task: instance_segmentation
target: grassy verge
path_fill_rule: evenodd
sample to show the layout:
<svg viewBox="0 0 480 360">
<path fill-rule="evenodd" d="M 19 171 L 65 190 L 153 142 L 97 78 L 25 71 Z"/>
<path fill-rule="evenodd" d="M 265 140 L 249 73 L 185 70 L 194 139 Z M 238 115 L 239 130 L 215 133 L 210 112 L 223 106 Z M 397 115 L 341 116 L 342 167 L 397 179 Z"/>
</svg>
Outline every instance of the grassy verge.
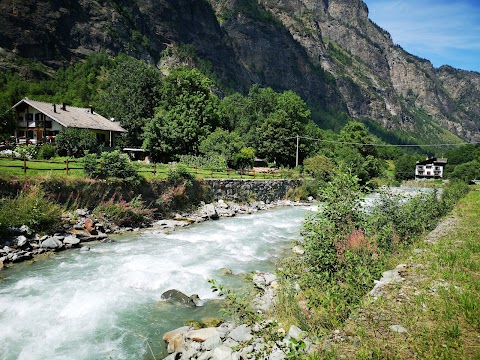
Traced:
<svg viewBox="0 0 480 360">
<path fill-rule="evenodd" d="M 0 158 L 0 175 L 11 176 L 24 176 L 32 178 L 38 177 L 51 176 L 60 177 L 67 176 L 65 158 L 59 158 L 51 161 L 43 160 L 27 160 L 26 165 L 28 169 L 24 173 L 24 161 L 22 160 L 7 158 Z M 299 177 L 299 175 L 294 173 L 292 174 L 284 172 L 270 173 L 238 172 L 240 171 L 214 169 L 188 168 L 188 171 L 198 179 L 220 178 L 237 179 L 279 179 L 295 177 Z M 134 163 L 136 169 L 139 174 L 146 179 L 167 179 L 169 171 L 174 165 L 162 164 L 156 164 Z M 77 159 L 69 159 L 68 177 L 86 178 L 81 160 Z"/>
<path fill-rule="evenodd" d="M 420 239 L 389 260 L 390 269 L 401 263 L 407 265 L 405 271 L 401 274 L 405 280 L 394 285 L 387 285 L 376 299 L 371 296 L 366 296 L 347 321 L 337 337 L 324 342 L 323 346 L 322 357 L 337 358 L 382 359 L 408 359 L 412 358 L 433 359 L 480 359 L 480 187 L 478 186 L 457 204 L 452 215 L 443 221 L 437 229 L 424 238 Z M 389 327 L 400 324 L 407 332 L 401 333 L 395 332 Z"/>
</svg>

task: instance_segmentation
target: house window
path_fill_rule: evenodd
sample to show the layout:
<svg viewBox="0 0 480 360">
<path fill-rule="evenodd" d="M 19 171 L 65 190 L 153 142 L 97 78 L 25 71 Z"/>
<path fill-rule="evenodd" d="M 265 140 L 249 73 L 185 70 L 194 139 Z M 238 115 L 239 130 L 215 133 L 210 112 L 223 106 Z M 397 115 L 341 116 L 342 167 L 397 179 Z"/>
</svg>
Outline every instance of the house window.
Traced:
<svg viewBox="0 0 480 360">
<path fill-rule="evenodd" d="M 33 121 L 33 114 L 29 113 L 27 115 L 27 120 L 29 121 Z"/>
<path fill-rule="evenodd" d="M 45 123 L 45 127 L 48 128 L 52 128 L 52 121 L 46 121 Z"/>
</svg>

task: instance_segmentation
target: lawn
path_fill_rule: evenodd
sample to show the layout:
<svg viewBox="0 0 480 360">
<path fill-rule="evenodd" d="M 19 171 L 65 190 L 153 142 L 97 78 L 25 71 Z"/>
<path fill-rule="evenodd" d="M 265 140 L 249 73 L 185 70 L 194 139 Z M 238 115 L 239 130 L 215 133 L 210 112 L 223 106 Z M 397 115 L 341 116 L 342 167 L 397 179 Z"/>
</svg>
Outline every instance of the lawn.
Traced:
<svg viewBox="0 0 480 360">
<path fill-rule="evenodd" d="M 81 160 L 64 158 L 56 158 L 52 160 L 27 160 L 24 164 L 24 160 L 8 158 L 0 158 L 0 175 L 23 176 L 33 177 L 44 176 L 67 176 L 67 159 L 68 161 L 68 176 L 77 177 L 85 177 L 82 165 Z M 285 178 L 284 174 L 278 173 L 269 173 L 241 172 L 233 170 L 219 169 L 211 169 L 189 168 L 189 170 L 197 179 L 214 178 L 253 179 L 264 179 Z M 175 165 L 161 164 L 148 164 L 147 163 L 135 163 L 138 173 L 147 179 L 155 178 L 158 179 L 163 179 L 167 178 L 169 170 Z M 26 172 L 23 166 L 26 165 Z"/>
</svg>

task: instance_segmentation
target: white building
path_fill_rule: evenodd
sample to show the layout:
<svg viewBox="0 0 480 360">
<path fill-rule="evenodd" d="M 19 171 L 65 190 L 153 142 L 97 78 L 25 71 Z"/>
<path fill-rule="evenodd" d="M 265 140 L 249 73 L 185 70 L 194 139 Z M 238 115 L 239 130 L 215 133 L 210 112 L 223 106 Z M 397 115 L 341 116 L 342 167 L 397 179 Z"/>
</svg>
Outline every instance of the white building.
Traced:
<svg viewBox="0 0 480 360">
<path fill-rule="evenodd" d="M 56 135 L 61 130 L 68 127 L 81 128 L 93 131 L 97 135 L 97 140 L 105 146 L 114 147 L 115 137 L 119 134 L 127 131 L 118 124 L 109 120 L 95 112 L 93 108 L 81 108 L 68 106 L 64 103 L 60 105 L 31 100 L 26 98 L 13 105 L 17 115 L 17 128 L 15 132 L 16 141 L 20 143 L 43 143 L 53 141 Z"/>
<path fill-rule="evenodd" d="M 447 158 L 428 158 L 423 161 L 417 161 L 416 165 L 415 174 L 415 179 L 438 179 L 443 178 L 444 168 L 447 163 Z"/>
</svg>

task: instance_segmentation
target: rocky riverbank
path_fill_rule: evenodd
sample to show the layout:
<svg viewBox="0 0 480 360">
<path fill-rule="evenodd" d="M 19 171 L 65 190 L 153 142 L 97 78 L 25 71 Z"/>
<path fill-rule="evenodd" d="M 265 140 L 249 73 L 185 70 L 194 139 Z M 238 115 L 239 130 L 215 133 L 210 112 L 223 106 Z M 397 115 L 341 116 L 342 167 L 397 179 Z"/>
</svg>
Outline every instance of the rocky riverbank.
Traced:
<svg viewBox="0 0 480 360">
<path fill-rule="evenodd" d="M 220 200 L 214 203 L 207 204 L 203 203 L 194 211 L 188 213 L 176 214 L 173 219 L 165 219 L 157 220 L 151 223 L 145 224 L 138 228 L 120 227 L 112 223 L 99 221 L 88 209 L 78 209 L 64 214 L 62 220 L 64 229 L 54 234 L 41 236 L 35 233 L 25 225 L 18 228 L 11 228 L 9 236 L 4 239 L 0 239 L 0 270 L 10 264 L 34 259 L 35 256 L 49 252 L 56 252 L 70 249 L 91 250 L 85 243 L 94 241 L 111 242 L 109 234 L 117 234 L 129 231 L 138 231 L 143 227 L 144 231 L 155 232 L 168 232 L 173 231 L 177 228 L 187 226 L 191 224 L 224 217 L 232 217 L 238 214 L 250 214 L 280 206 L 305 205 L 303 203 L 281 200 L 266 204 L 263 200 L 242 204 Z"/>
<path fill-rule="evenodd" d="M 279 326 L 274 320 L 264 319 L 250 325 L 245 323 L 223 322 L 216 326 L 206 326 L 201 322 L 196 323 L 197 327 L 191 326 L 184 326 L 165 333 L 163 337 L 169 354 L 164 360 L 192 359 L 203 360 L 229 360 L 252 359 L 282 360 L 288 358 L 295 358 L 295 356 L 309 351 L 313 343 L 312 339 L 308 338 L 306 333 L 296 326 L 292 325 L 287 331 Z M 256 272 L 253 276 L 253 282 L 258 292 L 253 300 L 253 304 L 260 319 L 277 300 L 276 295 L 276 290 L 278 286 L 276 275 L 269 273 Z M 190 299 L 185 295 L 177 293 L 178 301 L 184 303 L 183 299 Z"/>
</svg>

